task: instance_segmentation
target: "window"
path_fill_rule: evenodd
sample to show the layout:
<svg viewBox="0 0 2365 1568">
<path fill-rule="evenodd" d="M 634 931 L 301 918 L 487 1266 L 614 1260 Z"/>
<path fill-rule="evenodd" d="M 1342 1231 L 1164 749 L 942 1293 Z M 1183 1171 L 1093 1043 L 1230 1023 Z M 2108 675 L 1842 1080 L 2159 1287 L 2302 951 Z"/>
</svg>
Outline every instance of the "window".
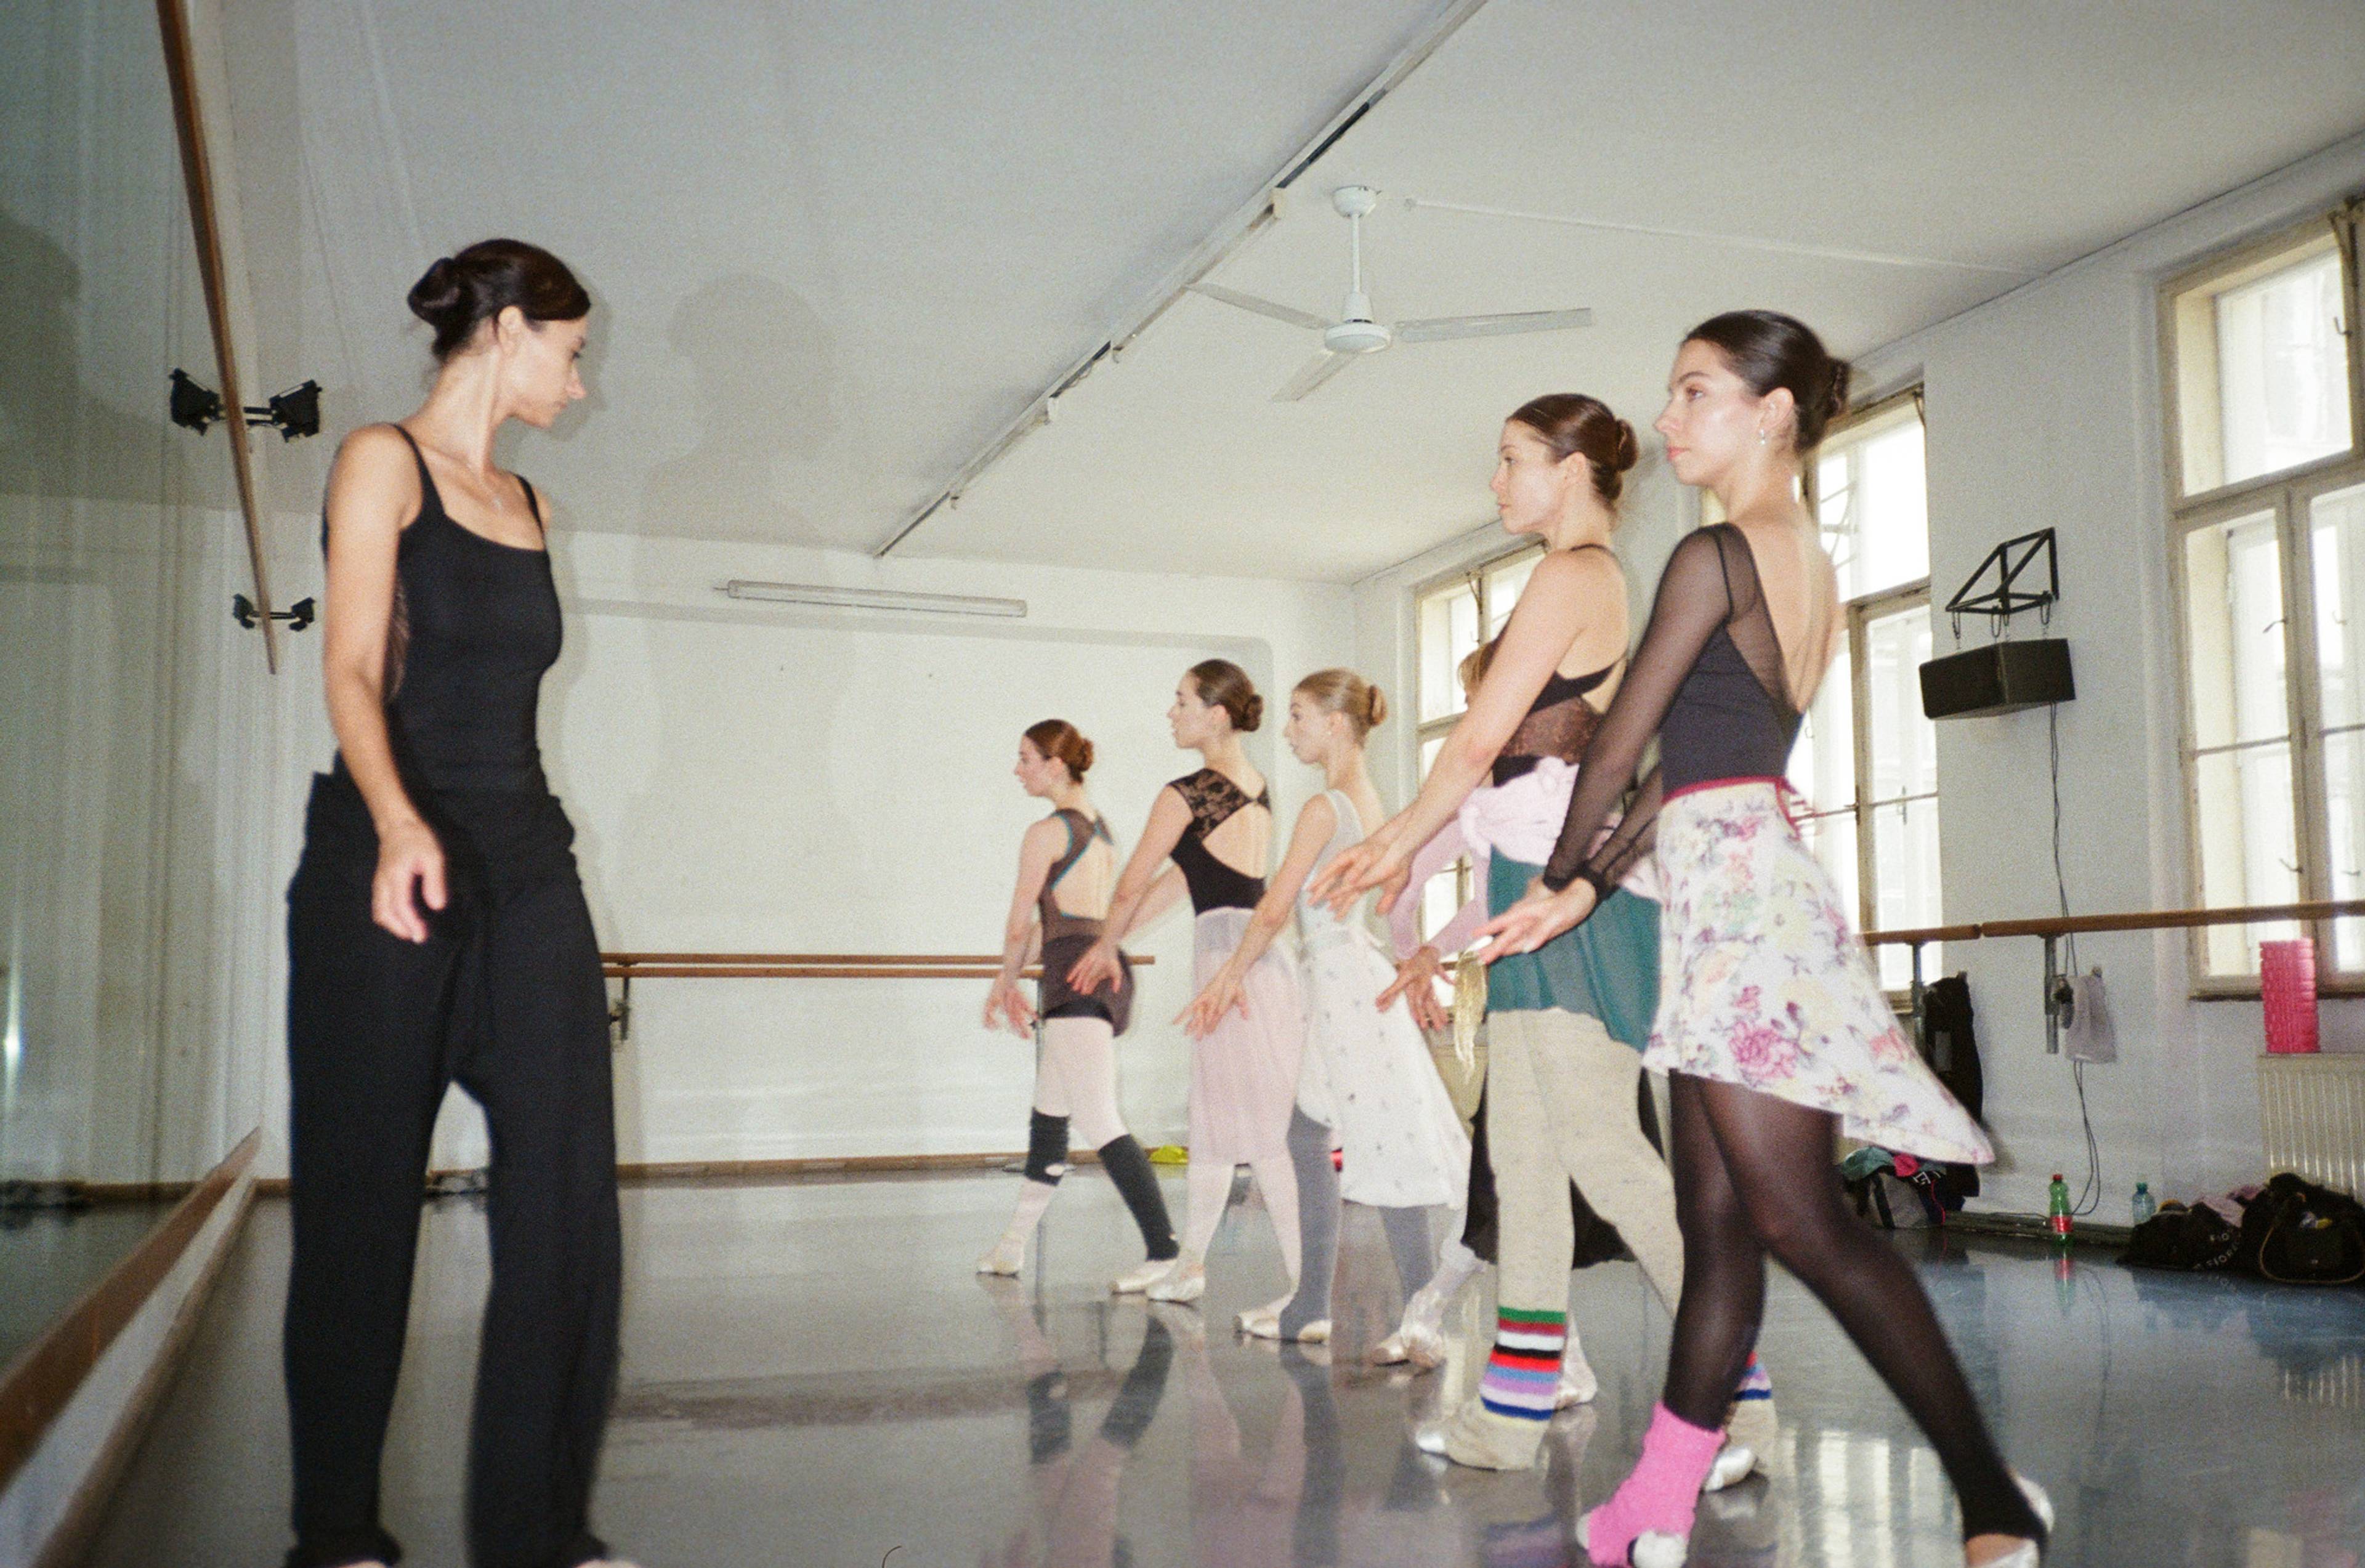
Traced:
<svg viewBox="0 0 2365 1568">
<path fill-rule="evenodd" d="M 1464 657 L 1501 631 L 1543 551 L 1530 544 L 1429 586 L 1416 597 L 1419 774 L 1424 778 L 1448 734 L 1466 706 L 1457 670 Z M 1433 878 L 1422 891 L 1420 929 L 1425 936 L 1441 927 L 1474 892 L 1467 857 Z"/>
<path fill-rule="evenodd" d="M 1942 924 L 1935 728 L 1922 713 L 1918 667 L 1931 657 L 1924 435 L 1917 395 L 1910 394 L 1877 404 L 1847 420 L 1825 439 L 1809 476 L 1815 510 L 1847 604 L 1847 637 L 1808 712 L 1789 768 L 1791 781 L 1809 804 L 1800 831 L 1865 929 L 1911 929 Z M 1886 946 L 1875 952 L 1885 985 L 1900 990 L 1911 981 L 1911 953 Z M 1933 947 L 1928 963 L 1943 961 Z"/>
<path fill-rule="evenodd" d="M 2317 222 L 2206 264 L 2162 287 L 2162 318 L 2170 412 L 2173 559 L 2182 602 L 2186 707 L 2183 748 L 2195 903 L 2214 907 L 2365 898 L 2365 697 L 2357 637 L 2365 611 L 2365 461 L 2359 461 L 2360 365 L 2354 332 L 2356 207 L 2327 224 Z M 2323 984 L 2352 990 L 2365 980 L 2365 920 L 2352 918 L 2305 927 L 2293 923 L 2198 929 L 2191 937 L 2196 991 L 2240 993 L 2255 988 L 2259 941 L 2312 935 Z"/>
</svg>

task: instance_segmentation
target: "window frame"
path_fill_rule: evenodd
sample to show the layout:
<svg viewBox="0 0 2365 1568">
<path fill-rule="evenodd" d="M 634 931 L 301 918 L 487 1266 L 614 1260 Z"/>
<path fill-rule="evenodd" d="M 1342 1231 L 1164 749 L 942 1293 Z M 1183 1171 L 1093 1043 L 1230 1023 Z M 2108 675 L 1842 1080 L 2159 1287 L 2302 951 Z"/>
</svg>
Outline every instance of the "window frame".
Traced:
<svg viewBox="0 0 2365 1568">
<path fill-rule="evenodd" d="M 2166 514 L 2177 663 L 2178 752 L 2185 819 L 2185 887 L 2191 908 L 2206 908 L 2198 738 L 2192 690 L 2193 648 L 2189 540 L 2195 532 L 2262 512 L 2272 516 L 2281 593 L 2286 722 L 2290 751 L 2299 902 L 2333 897 L 2329 794 L 2326 778 L 2311 509 L 2326 494 L 2365 484 L 2365 338 L 2358 320 L 2365 312 L 2365 284 L 2360 284 L 2358 237 L 2365 196 L 2328 211 L 2217 252 L 2160 280 L 2157 295 Z M 2319 243 L 2328 222 L 2339 261 L 2350 431 L 2349 450 L 2230 484 L 2185 493 L 2179 297 Z M 2259 976 L 2213 974 L 2207 948 L 2208 927 L 2187 932 L 2188 993 L 2193 1000 L 2247 1000 L 2261 995 Z M 2331 921 L 2300 923 L 2315 946 L 2319 995 L 2365 996 L 2365 969 L 2339 970 Z"/>
<path fill-rule="evenodd" d="M 1880 588 L 1842 601 L 1849 664 L 1853 786 L 1852 807 L 1816 814 L 1850 817 L 1856 835 L 1857 884 L 1855 917 L 1858 930 L 1875 930 L 1879 893 L 1877 851 L 1874 818 L 1877 803 L 1870 798 L 1872 698 L 1868 631 L 1870 623 L 1918 608 L 1928 613 L 1932 578 L 1926 576 Z M 1831 424 L 1802 473 L 1803 501 L 1817 517 L 1819 531 L 1821 502 L 1815 466 L 1829 449 L 1866 426 L 1889 424 L 1900 409 L 1910 407 L 1922 426 L 1924 442 L 1924 491 L 1926 506 L 1928 428 L 1923 382 L 1917 382 L 1852 409 Z M 1930 796 L 1943 817 L 1943 787 L 1934 787 Z M 1902 987 L 1888 991 L 1893 1002 L 1900 1002 L 1908 991 Z"/>
</svg>

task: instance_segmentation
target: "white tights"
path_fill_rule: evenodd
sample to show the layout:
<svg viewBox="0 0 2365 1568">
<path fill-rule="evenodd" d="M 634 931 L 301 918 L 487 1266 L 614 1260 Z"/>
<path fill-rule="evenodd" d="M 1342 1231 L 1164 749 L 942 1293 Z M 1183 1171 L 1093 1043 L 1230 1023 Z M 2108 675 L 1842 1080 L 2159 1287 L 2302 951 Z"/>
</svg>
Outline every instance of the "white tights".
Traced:
<svg viewBox="0 0 2365 1568">
<path fill-rule="evenodd" d="M 1182 1241 L 1182 1267 L 1203 1267 L 1206 1251 L 1226 1210 L 1234 1176 L 1234 1166 L 1193 1158 L 1186 1170 L 1186 1215 Z M 1292 1291 L 1296 1287 L 1301 1266 L 1296 1181 L 1287 1153 L 1278 1151 L 1247 1161 L 1264 1200 Z"/>
<path fill-rule="evenodd" d="M 1117 1102 L 1113 1034 L 1109 1022 L 1094 1016 L 1047 1018 L 1043 1025 L 1043 1045 L 1037 1073 L 1033 1107 L 1045 1114 L 1070 1118 L 1072 1144 L 1095 1150 L 1127 1133 Z"/>
</svg>

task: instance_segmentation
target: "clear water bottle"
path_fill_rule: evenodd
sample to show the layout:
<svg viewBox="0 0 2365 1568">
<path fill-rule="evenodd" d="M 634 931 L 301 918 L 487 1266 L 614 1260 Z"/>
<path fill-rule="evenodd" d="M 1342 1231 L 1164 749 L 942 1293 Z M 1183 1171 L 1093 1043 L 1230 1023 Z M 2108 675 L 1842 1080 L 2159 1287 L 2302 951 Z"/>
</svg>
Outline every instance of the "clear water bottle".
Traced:
<svg viewBox="0 0 2365 1568">
<path fill-rule="evenodd" d="M 2139 1226 L 2156 1216 L 2158 1210 L 2157 1201 L 2148 1190 L 2147 1182 L 2140 1180 L 2135 1184 L 2132 1202 L 2133 1223 Z"/>
<path fill-rule="evenodd" d="M 2048 1193 L 2048 1226 L 2056 1245 L 2065 1248 L 2071 1244 L 2072 1235 L 2071 1204 L 2063 1173 L 2055 1173 L 2051 1179 Z"/>
</svg>

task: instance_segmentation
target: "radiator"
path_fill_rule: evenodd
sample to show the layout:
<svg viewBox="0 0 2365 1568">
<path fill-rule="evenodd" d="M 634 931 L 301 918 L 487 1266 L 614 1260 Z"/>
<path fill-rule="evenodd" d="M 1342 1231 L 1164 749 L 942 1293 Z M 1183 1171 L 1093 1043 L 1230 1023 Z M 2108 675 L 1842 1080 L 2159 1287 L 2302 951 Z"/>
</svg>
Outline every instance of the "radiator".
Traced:
<svg viewBox="0 0 2365 1568">
<path fill-rule="evenodd" d="M 2365 1054 L 2263 1055 L 2258 1058 L 2258 1073 L 2267 1172 L 2293 1171 L 2312 1182 L 2354 1196 L 2365 1197 Z"/>
</svg>

